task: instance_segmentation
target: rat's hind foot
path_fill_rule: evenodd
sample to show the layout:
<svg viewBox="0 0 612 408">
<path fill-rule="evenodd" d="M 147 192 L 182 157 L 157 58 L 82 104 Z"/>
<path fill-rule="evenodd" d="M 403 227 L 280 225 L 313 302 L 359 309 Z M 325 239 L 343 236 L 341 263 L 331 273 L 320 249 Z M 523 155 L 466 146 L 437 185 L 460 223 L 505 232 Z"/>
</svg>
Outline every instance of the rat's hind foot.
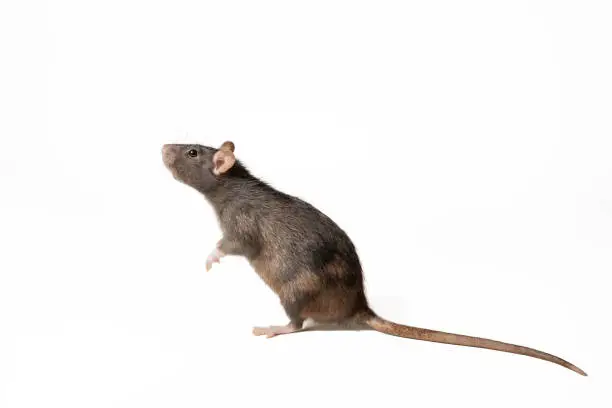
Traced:
<svg viewBox="0 0 612 408">
<path fill-rule="evenodd" d="M 269 338 L 279 335 L 293 333 L 302 330 L 291 324 L 287 324 L 289 325 L 281 326 L 257 327 L 253 327 L 253 334 L 256 336 L 261 336 L 263 335 Z"/>
</svg>

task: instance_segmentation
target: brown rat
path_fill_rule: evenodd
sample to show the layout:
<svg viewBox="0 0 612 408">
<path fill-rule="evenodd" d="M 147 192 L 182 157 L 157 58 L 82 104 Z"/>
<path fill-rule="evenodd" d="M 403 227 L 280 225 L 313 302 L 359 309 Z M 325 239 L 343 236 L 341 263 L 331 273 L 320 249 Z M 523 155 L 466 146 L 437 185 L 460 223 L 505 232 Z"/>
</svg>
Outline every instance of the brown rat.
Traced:
<svg viewBox="0 0 612 408">
<path fill-rule="evenodd" d="M 489 349 L 524 355 L 556 363 L 585 376 L 584 371 L 559 357 L 527 347 L 486 339 L 402 325 L 382 318 L 371 309 L 365 296 L 362 267 L 356 250 L 350 238 L 334 221 L 310 204 L 298 198 L 279 191 L 250 173 L 234 155 L 235 145 L 226 141 L 219 149 L 195 144 L 166 144 L 162 150 L 163 161 L 175 179 L 199 191 L 214 208 L 223 236 L 206 261 L 207 271 L 225 255 L 244 256 L 260 277 L 277 294 L 290 321 L 288 325 L 254 329 L 252 333 L 269 337 L 305 330 L 304 324 L 307 319 L 320 324 L 363 327 L 391 335 L 420 340 Z"/>
</svg>

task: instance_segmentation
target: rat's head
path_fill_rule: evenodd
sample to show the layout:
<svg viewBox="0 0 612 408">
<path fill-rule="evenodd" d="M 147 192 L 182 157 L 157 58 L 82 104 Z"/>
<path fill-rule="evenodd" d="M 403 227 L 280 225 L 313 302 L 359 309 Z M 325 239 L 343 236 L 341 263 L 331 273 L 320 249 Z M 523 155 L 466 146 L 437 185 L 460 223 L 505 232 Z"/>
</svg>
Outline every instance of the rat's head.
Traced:
<svg viewBox="0 0 612 408">
<path fill-rule="evenodd" d="M 162 155 L 164 164 L 171 172 L 174 178 L 183 183 L 200 190 L 206 191 L 218 184 L 220 177 L 232 168 L 236 161 L 234 154 L 234 144 L 228 140 L 220 148 L 216 148 L 194 144 L 165 144 L 162 149 Z"/>
</svg>

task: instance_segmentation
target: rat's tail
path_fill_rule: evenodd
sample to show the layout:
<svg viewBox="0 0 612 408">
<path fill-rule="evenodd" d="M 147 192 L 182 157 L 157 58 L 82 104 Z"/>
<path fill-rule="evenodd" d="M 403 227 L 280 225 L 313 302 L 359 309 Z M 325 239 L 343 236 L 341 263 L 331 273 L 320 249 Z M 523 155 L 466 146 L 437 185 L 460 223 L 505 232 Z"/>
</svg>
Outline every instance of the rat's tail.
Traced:
<svg viewBox="0 0 612 408">
<path fill-rule="evenodd" d="M 558 357 L 535 349 L 488 339 L 444 332 L 409 326 L 398 324 L 377 316 L 374 312 L 368 312 L 364 319 L 365 324 L 375 330 L 386 334 L 400 337 L 426 341 L 482 348 L 529 356 L 558 364 L 584 376 L 588 375 L 584 371 L 572 364 Z"/>
</svg>

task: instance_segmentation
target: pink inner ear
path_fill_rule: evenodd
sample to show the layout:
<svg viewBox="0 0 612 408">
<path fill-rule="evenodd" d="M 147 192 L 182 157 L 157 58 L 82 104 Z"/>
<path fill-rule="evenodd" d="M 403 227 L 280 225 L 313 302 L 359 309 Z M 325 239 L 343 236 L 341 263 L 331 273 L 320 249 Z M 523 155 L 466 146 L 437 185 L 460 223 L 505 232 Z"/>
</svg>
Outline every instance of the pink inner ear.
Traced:
<svg viewBox="0 0 612 408">
<path fill-rule="evenodd" d="M 218 155 L 216 155 L 214 159 L 214 167 L 217 169 L 222 166 L 224 162 L 224 158 L 222 156 Z"/>
<path fill-rule="evenodd" d="M 235 161 L 233 154 L 222 151 L 218 151 L 213 158 L 214 168 L 215 173 L 219 174 L 224 173 L 230 169 L 233 165 Z"/>
</svg>

